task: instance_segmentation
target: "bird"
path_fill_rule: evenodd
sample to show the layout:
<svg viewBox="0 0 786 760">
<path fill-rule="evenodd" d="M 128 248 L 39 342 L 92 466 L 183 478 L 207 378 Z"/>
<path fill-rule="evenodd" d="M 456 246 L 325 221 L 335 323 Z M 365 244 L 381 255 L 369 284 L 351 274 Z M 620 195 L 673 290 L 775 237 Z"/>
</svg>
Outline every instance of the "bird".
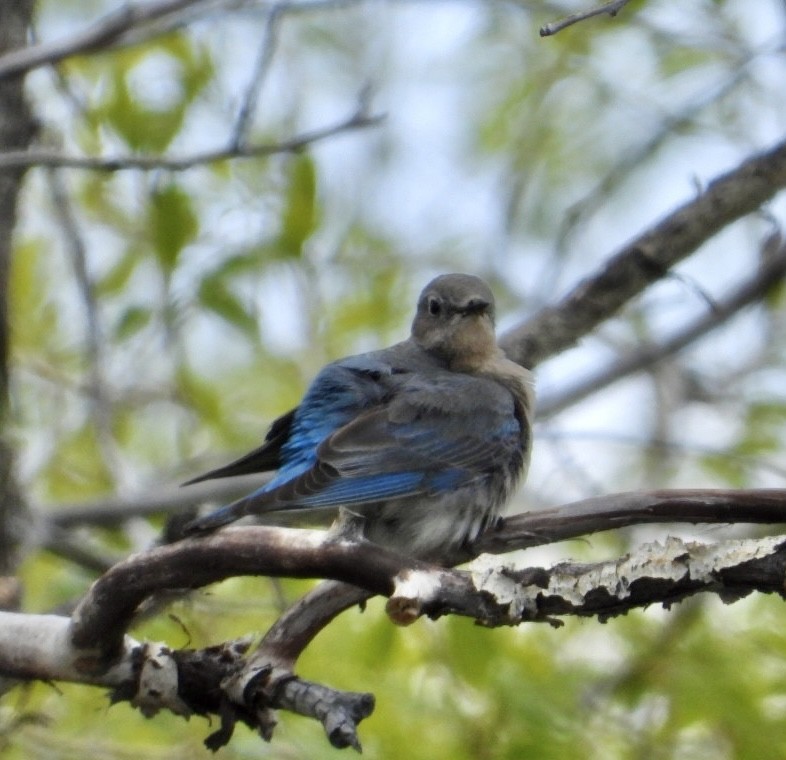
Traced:
<svg viewBox="0 0 786 760">
<path fill-rule="evenodd" d="M 274 472 L 272 479 L 249 495 L 184 525 L 184 536 L 208 534 L 242 517 L 282 511 L 344 509 L 361 516 L 363 538 L 411 557 L 436 562 L 469 545 L 500 519 L 500 513 L 529 466 L 535 391 L 531 372 L 506 357 L 495 338 L 495 299 L 486 281 L 471 274 L 441 274 L 426 285 L 419 297 L 409 338 L 388 348 L 351 356 L 326 365 L 316 376 L 298 406 L 274 421 L 261 445 L 241 458 L 189 480 L 186 484 L 258 472 Z"/>
</svg>

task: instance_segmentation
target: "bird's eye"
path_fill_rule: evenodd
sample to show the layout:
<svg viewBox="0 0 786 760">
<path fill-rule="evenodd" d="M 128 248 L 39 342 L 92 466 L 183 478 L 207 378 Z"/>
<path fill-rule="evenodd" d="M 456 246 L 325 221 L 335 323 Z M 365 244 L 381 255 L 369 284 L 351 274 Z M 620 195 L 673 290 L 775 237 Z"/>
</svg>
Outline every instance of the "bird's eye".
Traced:
<svg viewBox="0 0 786 760">
<path fill-rule="evenodd" d="M 428 302 L 428 309 L 429 313 L 433 316 L 438 316 L 441 312 L 441 304 L 438 299 L 431 297 Z"/>
</svg>

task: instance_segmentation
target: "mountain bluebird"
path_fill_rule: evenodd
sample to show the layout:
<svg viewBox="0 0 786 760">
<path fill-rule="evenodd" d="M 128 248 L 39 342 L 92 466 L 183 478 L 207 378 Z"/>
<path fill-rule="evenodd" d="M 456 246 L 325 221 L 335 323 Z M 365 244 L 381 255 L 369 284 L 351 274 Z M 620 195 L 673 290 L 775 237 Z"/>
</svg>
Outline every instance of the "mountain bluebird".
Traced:
<svg viewBox="0 0 786 760">
<path fill-rule="evenodd" d="M 433 279 L 420 294 L 410 338 L 387 349 L 352 356 L 327 365 L 313 382 L 298 407 L 274 421 L 262 446 L 237 460 L 194 479 L 188 483 L 255 472 L 277 471 L 271 481 L 249 495 L 185 526 L 185 534 L 208 532 L 244 516 L 284 510 L 328 509 L 342 506 L 362 516 L 365 538 L 411 556 L 435 561 L 472 542 L 494 521 L 529 463 L 534 396 L 530 372 L 506 358 L 494 339 L 494 297 L 484 280 L 465 274 L 446 274 Z"/>
</svg>

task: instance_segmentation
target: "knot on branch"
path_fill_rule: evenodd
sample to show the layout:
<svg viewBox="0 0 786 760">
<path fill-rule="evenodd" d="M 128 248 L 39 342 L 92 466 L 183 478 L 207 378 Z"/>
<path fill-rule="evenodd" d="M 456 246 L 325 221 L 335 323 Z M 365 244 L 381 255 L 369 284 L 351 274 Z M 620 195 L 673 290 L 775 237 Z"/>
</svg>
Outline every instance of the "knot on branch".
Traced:
<svg viewBox="0 0 786 760">
<path fill-rule="evenodd" d="M 283 709 L 319 720 L 322 724 L 329 741 L 336 748 L 352 747 L 360 752 L 361 746 L 357 731 L 358 723 L 373 713 L 375 702 L 372 694 L 341 691 L 298 678 L 288 666 L 266 661 L 265 650 L 259 649 L 244 668 L 225 680 L 222 685 L 227 697 L 233 704 L 238 705 L 253 716 L 263 738 L 269 742 L 275 724 L 274 709 Z M 222 730 L 208 739 L 221 735 L 224 745 L 231 736 L 222 724 Z"/>
<path fill-rule="evenodd" d="M 137 707 L 146 718 L 154 717 L 161 709 L 167 708 L 177 715 L 188 718 L 193 713 L 185 701 L 180 698 L 178 668 L 171 649 L 161 643 L 147 643 L 141 649 L 142 662 L 139 676 L 137 693 L 130 699 L 132 706 Z"/>
</svg>

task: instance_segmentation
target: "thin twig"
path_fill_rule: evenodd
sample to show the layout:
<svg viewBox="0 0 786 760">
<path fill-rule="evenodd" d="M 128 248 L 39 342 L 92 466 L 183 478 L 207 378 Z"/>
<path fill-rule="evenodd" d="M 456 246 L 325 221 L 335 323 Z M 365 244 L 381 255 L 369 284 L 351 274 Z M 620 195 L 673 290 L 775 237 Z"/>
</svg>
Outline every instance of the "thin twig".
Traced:
<svg viewBox="0 0 786 760">
<path fill-rule="evenodd" d="M 561 254 L 567 253 L 568 245 L 576 229 L 607 202 L 609 195 L 623 184 L 632 172 L 646 165 L 647 161 L 676 133 L 692 125 L 703 112 L 720 101 L 750 79 L 750 64 L 759 59 L 763 53 L 752 54 L 735 66 L 727 80 L 715 87 L 705 87 L 688 100 L 682 108 L 662 116 L 659 128 L 642 143 L 623 153 L 597 183 L 567 209 L 556 236 L 554 247 Z"/>
<path fill-rule="evenodd" d="M 161 36 L 217 11 L 249 6 L 258 8 L 259 4 L 254 0 L 153 0 L 142 4 L 128 4 L 105 15 L 83 29 L 57 40 L 42 42 L 13 50 L 0 57 L 0 79 L 25 73 L 42 66 L 53 65 L 73 56 L 106 51 L 127 44 L 139 44 L 153 37 Z M 281 14 L 301 14 L 326 10 L 337 10 L 360 3 L 364 0 L 311 0 L 306 2 L 293 0 L 276 3 L 276 7 Z"/>
<path fill-rule="evenodd" d="M 596 16 L 603 15 L 608 15 L 613 18 L 631 0 L 614 0 L 603 5 L 587 11 L 576 13 L 558 21 L 549 23 L 540 28 L 539 32 L 541 37 L 551 36 L 570 26 Z"/>
<path fill-rule="evenodd" d="M 207 503 L 222 503 L 239 498 L 260 485 L 261 480 L 255 475 L 186 488 L 160 486 L 151 488 L 157 496 L 146 493 L 133 497 L 111 497 L 83 503 L 60 505 L 56 510 L 41 506 L 35 510 L 39 517 L 60 528 L 71 528 L 86 526 L 113 528 L 135 518 L 182 512 Z"/>
<path fill-rule="evenodd" d="M 305 132 L 278 143 L 216 148 L 183 156 L 127 155 L 108 157 L 75 156 L 48 149 L 37 149 L 26 151 L 10 151 L 0 154 L 0 169 L 38 167 L 55 167 L 104 172 L 114 172 L 131 169 L 145 171 L 160 170 L 183 171 L 230 159 L 260 157 L 281 153 L 292 153 L 297 152 L 315 143 L 346 132 L 377 126 L 385 119 L 384 115 L 372 115 L 357 112 L 332 125 Z"/>
<path fill-rule="evenodd" d="M 680 329 L 670 337 L 658 344 L 643 347 L 618 361 L 580 380 L 551 397 L 539 401 L 537 413 L 540 420 L 552 417 L 596 392 L 624 378 L 648 368 L 668 357 L 677 353 L 724 323 L 744 308 L 758 302 L 786 277 L 786 249 L 782 249 L 777 259 L 771 261 L 750 280 L 744 283 L 722 302 L 715 305 L 714 309 Z"/>
<path fill-rule="evenodd" d="M 43 65 L 55 64 L 70 56 L 107 48 L 135 28 L 182 10 L 192 5 L 205 2 L 205 0 L 158 0 L 142 4 L 126 4 L 102 17 L 86 28 L 65 38 L 20 48 L 0 56 L 0 79 L 21 74 Z"/>
<path fill-rule="evenodd" d="M 725 226 L 759 208 L 786 186 L 786 141 L 782 141 L 773 148 L 748 159 L 734 169 L 712 181 L 697 197 L 678 208 L 606 260 L 599 270 L 581 282 L 560 301 L 541 310 L 526 322 L 503 335 L 499 342 L 511 359 L 527 367 L 532 367 L 574 345 L 650 285 L 668 274 L 670 267 L 686 257 Z"/>
<path fill-rule="evenodd" d="M 95 415 L 95 420 L 101 446 L 106 462 L 114 473 L 119 473 L 119 458 L 111 428 L 111 411 L 103 377 L 103 343 L 98 304 L 93 283 L 88 270 L 86 246 L 60 171 L 50 168 L 47 173 L 56 216 L 60 224 L 73 269 L 77 288 L 84 308 L 86 327 L 85 332 L 89 395 Z"/>
<path fill-rule="evenodd" d="M 278 31 L 282 15 L 279 6 L 275 5 L 269 10 L 265 23 L 264 32 L 257 55 L 257 59 L 235 122 L 229 144 L 229 150 L 237 150 L 246 145 L 249 131 L 252 125 L 262 87 L 274 56 L 278 41 Z"/>
</svg>

